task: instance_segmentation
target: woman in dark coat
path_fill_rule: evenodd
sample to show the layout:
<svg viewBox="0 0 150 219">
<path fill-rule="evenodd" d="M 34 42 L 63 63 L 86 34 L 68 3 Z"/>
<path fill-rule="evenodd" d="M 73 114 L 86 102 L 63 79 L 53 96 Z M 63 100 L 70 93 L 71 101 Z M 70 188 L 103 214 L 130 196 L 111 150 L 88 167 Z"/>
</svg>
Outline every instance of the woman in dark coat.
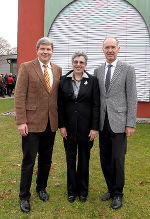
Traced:
<svg viewBox="0 0 150 219">
<path fill-rule="evenodd" d="M 59 128 L 64 141 L 64 145 L 66 154 L 67 168 L 67 180 L 68 202 L 74 202 L 77 195 L 79 198 L 79 200 L 84 203 L 87 199 L 88 194 L 89 174 L 89 169 L 90 149 L 92 148 L 94 139 L 97 135 L 97 131 L 99 128 L 99 112 L 100 106 L 99 99 L 99 88 L 97 78 L 89 74 L 85 70 L 87 63 L 87 55 L 82 52 L 75 52 L 72 57 L 72 64 L 73 70 L 70 71 L 65 75 L 61 77 L 59 89 L 58 102 Z M 78 152 L 78 162 L 76 169 L 77 150 Z"/>
</svg>

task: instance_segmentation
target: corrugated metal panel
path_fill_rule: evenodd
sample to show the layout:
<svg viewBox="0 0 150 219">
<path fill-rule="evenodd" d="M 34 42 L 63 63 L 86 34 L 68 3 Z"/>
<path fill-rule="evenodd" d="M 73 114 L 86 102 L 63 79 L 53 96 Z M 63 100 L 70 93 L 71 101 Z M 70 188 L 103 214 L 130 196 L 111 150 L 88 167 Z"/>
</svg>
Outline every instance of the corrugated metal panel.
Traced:
<svg viewBox="0 0 150 219">
<path fill-rule="evenodd" d="M 105 58 L 102 51 L 102 45 L 103 39 L 107 36 L 114 36 L 118 38 L 121 46 L 119 57 L 120 60 L 133 64 L 136 70 L 137 81 L 138 101 L 150 101 L 150 39 L 147 27 L 143 19 L 137 10 L 131 5 L 125 1 L 121 0 L 77 0 L 72 3 L 59 14 L 55 20 L 49 32 L 49 36 L 53 39 L 54 45 L 54 50 L 53 61 L 62 67 L 64 74 L 72 68 L 71 63 L 71 57 L 74 52 L 81 50 L 87 52 L 89 60 L 88 61 L 87 70 L 92 74 L 95 68 L 104 62 Z"/>
</svg>

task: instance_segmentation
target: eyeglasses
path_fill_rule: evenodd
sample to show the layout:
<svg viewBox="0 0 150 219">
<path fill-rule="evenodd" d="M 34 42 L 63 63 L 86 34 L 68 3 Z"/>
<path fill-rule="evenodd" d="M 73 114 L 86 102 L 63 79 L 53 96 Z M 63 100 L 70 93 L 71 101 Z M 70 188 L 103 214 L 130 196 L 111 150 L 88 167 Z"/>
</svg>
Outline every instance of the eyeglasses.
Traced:
<svg viewBox="0 0 150 219">
<path fill-rule="evenodd" d="M 85 65 L 85 62 L 81 61 L 79 61 L 75 60 L 74 62 L 73 60 L 73 64 L 77 65 L 79 62 L 79 65 Z"/>
</svg>

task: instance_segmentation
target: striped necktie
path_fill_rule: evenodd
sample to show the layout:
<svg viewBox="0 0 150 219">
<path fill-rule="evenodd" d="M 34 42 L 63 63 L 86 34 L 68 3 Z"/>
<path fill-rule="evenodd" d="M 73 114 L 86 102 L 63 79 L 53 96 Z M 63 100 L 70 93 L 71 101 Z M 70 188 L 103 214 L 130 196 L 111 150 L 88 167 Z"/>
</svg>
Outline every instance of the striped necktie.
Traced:
<svg viewBox="0 0 150 219">
<path fill-rule="evenodd" d="M 49 92 L 51 91 L 50 82 L 50 80 L 47 68 L 49 66 L 47 65 L 43 65 L 44 69 L 44 75 L 46 84 Z"/>
<path fill-rule="evenodd" d="M 108 91 L 110 85 L 111 73 L 111 67 L 114 65 L 109 64 L 108 66 L 108 70 L 106 76 L 105 84 L 106 92 Z"/>
</svg>

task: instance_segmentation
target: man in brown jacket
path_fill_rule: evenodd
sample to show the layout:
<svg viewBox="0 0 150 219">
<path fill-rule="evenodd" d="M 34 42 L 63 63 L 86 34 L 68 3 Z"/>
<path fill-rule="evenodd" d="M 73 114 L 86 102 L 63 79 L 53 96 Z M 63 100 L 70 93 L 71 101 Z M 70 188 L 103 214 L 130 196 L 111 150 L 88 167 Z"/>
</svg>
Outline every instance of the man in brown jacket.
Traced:
<svg viewBox="0 0 150 219">
<path fill-rule="evenodd" d="M 47 201 L 49 197 L 46 191 L 47 183 L 49 172 L 51 165 L 52 154 L 55 135 L 58 126 L 57 103 L 57 97 L 59 81 L 62 71 L 60 67 L 50 62 L 50 59 L 53 53 L 53 44 L 50 38 L 44 37 L 39 39 L 37 43 L 37 59 L 21 64 L 18 75 L 15 91 L 15 101 L 16 119 L 16 123 L 18 126 L 18 130 L 22 138 L 22 144 L 23 158 L 21 170 L 20 193 L 19 192 L 21 210 L 24 212 L 30 212 L 30 206 L 29 199 L 31 195 L 30 192 L 33 170 L 37 153 L 38 153 L 38 171 L 36 183 L 37 183 L 36 190 L 39 196 L 42 201 Z"/>
</svg>

